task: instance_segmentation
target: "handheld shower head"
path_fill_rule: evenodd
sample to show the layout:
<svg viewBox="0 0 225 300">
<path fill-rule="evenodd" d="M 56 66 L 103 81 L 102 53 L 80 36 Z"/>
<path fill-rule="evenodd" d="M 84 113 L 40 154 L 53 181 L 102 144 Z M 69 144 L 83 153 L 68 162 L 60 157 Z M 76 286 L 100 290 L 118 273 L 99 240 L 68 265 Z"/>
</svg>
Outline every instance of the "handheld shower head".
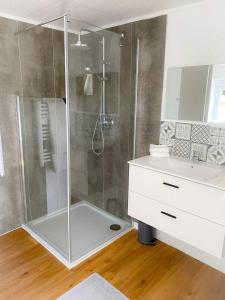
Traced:
<svg viewBox="0 0 225 300">
<path fill-rule="evenodd" d="M 91 69 L 90 67 L 85 67 L 85 71 L 87 74 L 91 74 L 95 75 L 98 79 L 100 81 L 105 81 L 108 79 L 105 77 L 101 77 L 98 73 L 94 73 Z"/>
</svg>

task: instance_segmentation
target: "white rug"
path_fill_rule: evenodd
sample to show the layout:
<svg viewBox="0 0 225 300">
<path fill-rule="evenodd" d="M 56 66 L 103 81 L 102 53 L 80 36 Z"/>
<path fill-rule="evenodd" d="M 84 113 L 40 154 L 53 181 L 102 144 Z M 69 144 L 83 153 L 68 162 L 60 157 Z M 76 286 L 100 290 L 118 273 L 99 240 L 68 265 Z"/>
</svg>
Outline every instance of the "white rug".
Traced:
<svg viewBox="0 0 225 300">
<path fill-rule="evenodd" d="M 58 300 L 129 300 L 129 299 L 102 277 L 98 274 L 94 273 L 70 290 L 60 297 L 59 296 Z"/>
</svg>

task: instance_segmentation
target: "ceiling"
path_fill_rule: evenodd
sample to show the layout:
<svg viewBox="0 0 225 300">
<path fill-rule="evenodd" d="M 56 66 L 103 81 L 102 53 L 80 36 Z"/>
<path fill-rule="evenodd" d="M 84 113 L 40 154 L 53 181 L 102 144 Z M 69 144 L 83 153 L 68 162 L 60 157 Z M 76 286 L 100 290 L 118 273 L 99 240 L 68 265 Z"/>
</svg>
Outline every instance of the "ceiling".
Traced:
<svg viewBox="0 0 225 300">
<path fill-rule="evenodd" d="M 160 14 L 160 12 L 166 11 L 180 6 L 199 2 L 204 0 L 8 0 L 6 1 L 0 0 L 0 15 L 5 16 L 32 21 L 36 23 L 48 20 L 67 13 L 76 18 L 96 25 L 102 27 L 106 27 L 115 24 L 120 24 L 154 15 Z"/>
</svg>

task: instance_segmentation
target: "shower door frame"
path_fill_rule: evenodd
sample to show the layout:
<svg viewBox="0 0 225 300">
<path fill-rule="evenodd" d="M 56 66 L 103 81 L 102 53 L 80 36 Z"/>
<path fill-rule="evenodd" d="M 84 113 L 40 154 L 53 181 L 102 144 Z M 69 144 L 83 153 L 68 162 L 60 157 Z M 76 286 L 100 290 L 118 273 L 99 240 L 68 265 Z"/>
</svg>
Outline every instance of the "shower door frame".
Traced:
<svg viewBox="0 0 225 300">
<path fill-rule="evenodd" d="M 68 55 L 68 25 L 69 19 L 68 15 L 63 16 L 64 24 L 64 48 L 65 70 L 65 86 L 66 108 L 66 130 L 67 138 L 66 136 L 67 152 L 67 224 L 68 246 L 68 260 L 70 265 L 71 263 L 72 258 L 71 251 L 71 220 L 70 222 L 71 214 L 71 182 L 70 161 L 70 107 L 69 103 L 70 103 L 69 80 L 69 76 Z"/>
</svg>

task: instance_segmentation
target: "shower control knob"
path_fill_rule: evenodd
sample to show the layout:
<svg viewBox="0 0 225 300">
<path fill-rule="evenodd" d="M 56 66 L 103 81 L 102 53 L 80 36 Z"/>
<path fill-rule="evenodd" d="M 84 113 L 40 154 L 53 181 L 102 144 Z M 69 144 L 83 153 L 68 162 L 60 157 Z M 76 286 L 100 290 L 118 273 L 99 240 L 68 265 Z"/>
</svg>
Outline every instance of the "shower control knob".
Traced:
<svg viewBox="0 0 225 300">
<path fill-rule="evenodd" d="M 100 121 L 102 126 L 106 128 L 111 128 L 114 123 L 114 120 L 109 117 L 110 116 L 105 115 L 103 116 L 102 117 Z"/>
<path fill-rule="evenodd" d="M 103 60 L 102 64 L 103 63 L 105 65 L 110 65 L 110 61 Z"/>
</svg>

